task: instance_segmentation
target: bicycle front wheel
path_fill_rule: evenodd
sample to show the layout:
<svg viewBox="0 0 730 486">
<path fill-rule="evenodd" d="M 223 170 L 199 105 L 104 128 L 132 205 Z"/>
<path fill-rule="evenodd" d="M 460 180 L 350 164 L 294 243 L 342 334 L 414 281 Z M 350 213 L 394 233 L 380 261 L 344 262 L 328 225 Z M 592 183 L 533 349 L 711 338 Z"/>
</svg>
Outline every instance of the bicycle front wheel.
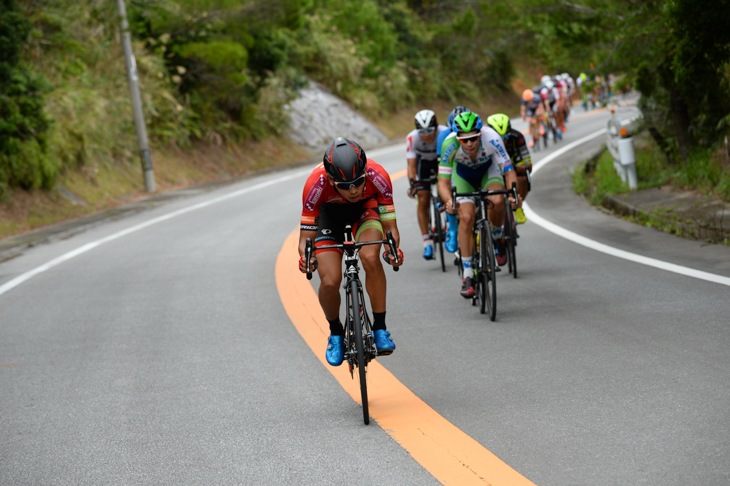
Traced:
<svg viewBox="0 0 730 486">
<path fill-rule="evenodd" d="M 485 294 L 486 294 L 487 308 L 490 320 L 495 322 L 496 316 L 497 301 L 496 284 L 496 269 L 495 252 L 491 236 L 491 224 L 487 220 L 484 230 L 487 236 L 486 238 L 482 238 L 480 251 L 485 255 L 484 261 L 486 266 L 485 276 L 487 280 L 485 284 L 486 289 Z"/>
<path fill-rule="evenodd" d="M 475 294 L 477 294 L 480 305 L 480 313 L 484 315 L 488 308 L 488 280 L 487 275 L 488 269 L 487 258 L 484 243 L 489 236 L 485 230 L 485 226 L 480 225 L 478 232 L 478 237 L 475 242 L 475 258 L 473 260 L 476 265 Z"/>
<path fill-rule="evenodd" d="M 369 413 L 367 393 L 366 371 L 366 367 L 364 349 L 364 345 L 360 312 L 362 304 L 359 299 L 358 282 L 354 280 L 350 284 L 351 301 L 352 307 L 350 310 L 352 313 L 352 321 L 355 345 L 356 349 L 356 354 L 361 396 L 364 424 L 369 425 Z"/>
</svg>

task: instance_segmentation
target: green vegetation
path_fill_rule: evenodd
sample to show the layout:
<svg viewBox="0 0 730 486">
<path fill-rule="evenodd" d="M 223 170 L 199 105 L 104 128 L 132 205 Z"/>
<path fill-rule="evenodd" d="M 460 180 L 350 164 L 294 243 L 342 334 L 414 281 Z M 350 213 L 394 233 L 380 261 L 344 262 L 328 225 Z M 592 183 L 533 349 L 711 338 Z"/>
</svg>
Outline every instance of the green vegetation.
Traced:
<svg viewBox="0 0 730 486">
<path fill-rule="evenodd" d="M 28 189 L 39 187 L 49 188 L 56 174 L 58 168 L 47 155 L 47 143 L 46 134 L 48 127 L 48 121 L 43 111 L 42 91 L 47 87 L 43 78 L 31 72 L 21 60 L 22 45 L 28 40 L 32 27 L 31 23 L 22 15 L 14 0 L 0 0 L 0 199 L 7 197 L 8 189 L 13 186 Z"/>
<path fill-rule="evenodd" d="M 287 132 L 286 104 L 309 78 L 319 82 L 362 112 L 392 128 L 402 126 L 392 118 L 417 106 L 447 107 L 456 104 L 514 106 L 516 112 L 519 91 L 544 72 L 586 72 L 589 76 L 624 72 L 626 81 L 641 89 L 646 124 L 675 183 L 707 186 L 726 195 L 729 187 L 714 155 L 730 128 L 730 31 L 724 26 L 730 7 L 726 1 L 710 7 L 694 0 L 588 0 L 556 2 L 552 0 L 484 0 L 453 2 L 410 0 L 126 0 L 154 160 L 175 153 L 184 158 L 192 148 L 223 147 L 227 154 L 241 152 L 236 147 L 277 137 Z M 0 0 L 0 196 L 7 200 L 11 190 L 48 189 L 79 174 L 94 185 L 106 170 L 136 173 L 138 161 L 115 2 L 95 0 Z M 129 192 L 110 187 L 104 191 L 107 203 Z M 681 169 L 696 164 L 696 170 Z"/>
<path fill-rule="evenodd" d="M 709 202 L 713 196 L 730 202 L 730 173 L 727 169 L 730 165 L 730 158 L 724 146 L 712 154 L 695 151 L 692 158 L 681 165 L 672 164 L 663 155 L 662 150 L 647 132 L 635 137 L 637 162 L 636 166 L 639 185 L 638 190 L 668 185 L 680 188 L 698 190 L 706 194 Z M 628 185 L 622 182 L 613 165 L 613 158 L 606 149 L 599 156 L 582 164 L 576 168 L 572 179 L 573 189 L 587 198 L 592 205 L 614 208 L 608 198 L 630 192 Z M 643 213 L 626 216 L 626 218 L 643 225 L 678 235 L 696 238 L 697 228 L 694 221 L 686 221 L 679 215 L 674 213 L 675 207 L 664 207 L 655 210 L 650 214 Z M 718 241 L 717 236 L 708 236 L 708 232 L 703 232 L 701 238 L 714 242 Z"/>
<path fill-rule="evenodd" d="M 644 189 L 666 185 L 671 185 L 680 188 L 698 190 L 706 194 L 716 196 L 726 201 L 730 201 L 730 157 L 724 145 L 713 153 L 702 149 L 694 152 L 692 158 L 680 165 L 671 164 L 662 154 L 662 150 L 648 133 L 644 132 L 635 138 L 637 176 L 638 180 L 638 189 Z M 628 192 L 630 187 L 622 182 L 613 165 L 613 159 L 608 151 L 604 151 L 595 161 L 589 161 L 578 167 L 573 175 L 573 187 L 576 192 L 585 196 L 595 205 L 601 205 L 605 197 Z"/>
</svg>

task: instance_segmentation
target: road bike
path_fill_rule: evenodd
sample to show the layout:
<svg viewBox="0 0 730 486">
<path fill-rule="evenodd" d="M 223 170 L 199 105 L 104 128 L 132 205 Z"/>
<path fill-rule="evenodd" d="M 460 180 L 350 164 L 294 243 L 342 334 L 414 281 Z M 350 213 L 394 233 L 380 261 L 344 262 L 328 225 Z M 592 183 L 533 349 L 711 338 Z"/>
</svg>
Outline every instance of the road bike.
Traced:
<svg viewBox="0 0 730 486">
<path fill-rule="evenodd" d="M 442 217 L 443 204 L 438 193 L 438 181 L 437 177 L 433 177 L 430 181 L 431 193 L 430 198 L 429 221 L 429 230 L 430 236 L 439 255 L 442 271 L 446 272 L 444 249 L 444 244 L 446 236 L 445 223 Z"/>
<path fill-rule="evenodd" d="M 494 207 L 488 197 L 495 195 L 511 195 L 517 200 L 516 184 L 509 190 L 487 190 L 481 189 L 477 191 L 460 193 L 452 186 L 452 201 L 456 201 L 457 197 L 475 197 L 477 204 L 477 214 L 473 229 L 474 244 L 472 258 L 472 267 L 475 273 L 475 293 L 472 299 L 472 305 L 479 305 L 481 314 L 488 313 L 491 322 L 496 320 L 497 297 L 496 288 L 496 273 L 501 271 L 496 265 L 494 248 L 492 238 L 492 227 L 488 217 L 488 209 Z"/>
<path fill-rule="evenodd" d="M 354 241 L 351 225 L 346 225 L 345 230 L 344 243 L 318 246 L 316 250 L 339 249 L 344 253 L 344 286 L 346 297 L 346 315 L 344 325 L 344 357 L 348 364 L 352 379 L 356 368 L 358 372 L 364 421 L 366 425 L 370 422 L 367 392 L 366 365 L 378 355 L 377 354 L 371 323 L 366 307 L 362 283 L 359 278 L 359 249 L 366 245 L 385 244 L 389 245 L 390 254 L 394 256 L 395 262 L 399 263 L 397 248 L 391 232 L 386 231 L 386 239 L 382 240 L 359 242 Z M 305 260 L 307 264 L 307 278 L 311 280 L 312 276 L 310 265 L 313 249 L 311 238 L 307 238 L 305 249 Z M 399 267 L 393 267 L 394 271 L 398 271 Z"/>
<path fill-rule="evenodd" d="M 429 238 L 434 242 L 434 249 L 439 255 L 442 271 L 446 271 L 444 259 L 444 245 L 446 233 L 442 216 L 442 203 L 438 191 L 438 179 L 435 175 L 429 179 L 430 189 L 430 199 L 428 215 L 429 219 L 428 224 Z M 410 190 L 412 195 L 416 195 L 416 189 L 415 182 L 412 178 L 410 181 L 411 188 Z"/>
</svg>

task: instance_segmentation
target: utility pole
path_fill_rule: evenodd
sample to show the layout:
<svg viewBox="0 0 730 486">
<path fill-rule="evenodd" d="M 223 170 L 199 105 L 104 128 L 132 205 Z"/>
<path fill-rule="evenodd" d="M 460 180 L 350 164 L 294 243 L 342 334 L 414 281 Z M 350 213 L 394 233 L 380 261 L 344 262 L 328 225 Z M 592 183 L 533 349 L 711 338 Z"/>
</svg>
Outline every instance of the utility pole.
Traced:
<svg viewBox="0 0 730 486">
<path fill-rule="evenodd" d="M 140 93 L 138 83 L 138 77 L 135 57 L 132 51 L 131 37 L 124 0 L 117 0 L 118 11 L 121 21 L 121 29 L 122 39 L 126 68 L 130 87 L 134 118 L 140 155 L 144 177 L 145 187 L 147 192 L 156 192 L 155 181 L 149 149 L 149 145 L 144 118 Z"/>
</svg>

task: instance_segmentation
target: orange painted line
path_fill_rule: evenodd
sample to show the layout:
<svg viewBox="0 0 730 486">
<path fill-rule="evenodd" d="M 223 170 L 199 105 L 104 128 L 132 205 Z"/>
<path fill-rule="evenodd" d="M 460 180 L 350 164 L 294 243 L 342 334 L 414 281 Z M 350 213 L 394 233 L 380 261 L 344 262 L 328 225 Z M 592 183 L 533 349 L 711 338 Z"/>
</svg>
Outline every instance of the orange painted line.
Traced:
<svg viewBox="0 0 730 486">
<path fill-rule="evenodd" d="M 0 367 L 5 367 L 16 366 L 16 364 L 0 364 Z"/>
<path fill-rule="evenodd" d="M 476 441 L 449 422 L 420 399 L 377 361 L 372 361 L 368 367 L 368 392 L 371 417 L 419 463 L 443 484 L 474 485 L 502 485 L 517 486 L 533 484 Z M 329 327 L 314 290 L 306 278 L 297 268 L 299 231 L 295 229 L 285 241 L 277 259 L 275 272 L 277 288 L 283 305 L 293 324 L 320 361 L 337 380 L 354 401 L 361 404 L 359 381 L 351 378 L 347 366 L 331 367 L 325 362 L 325 344 L 329 335 Z M 359 416 L 353 416 L 353 421 L 360 420 Z"/>
</svg>

